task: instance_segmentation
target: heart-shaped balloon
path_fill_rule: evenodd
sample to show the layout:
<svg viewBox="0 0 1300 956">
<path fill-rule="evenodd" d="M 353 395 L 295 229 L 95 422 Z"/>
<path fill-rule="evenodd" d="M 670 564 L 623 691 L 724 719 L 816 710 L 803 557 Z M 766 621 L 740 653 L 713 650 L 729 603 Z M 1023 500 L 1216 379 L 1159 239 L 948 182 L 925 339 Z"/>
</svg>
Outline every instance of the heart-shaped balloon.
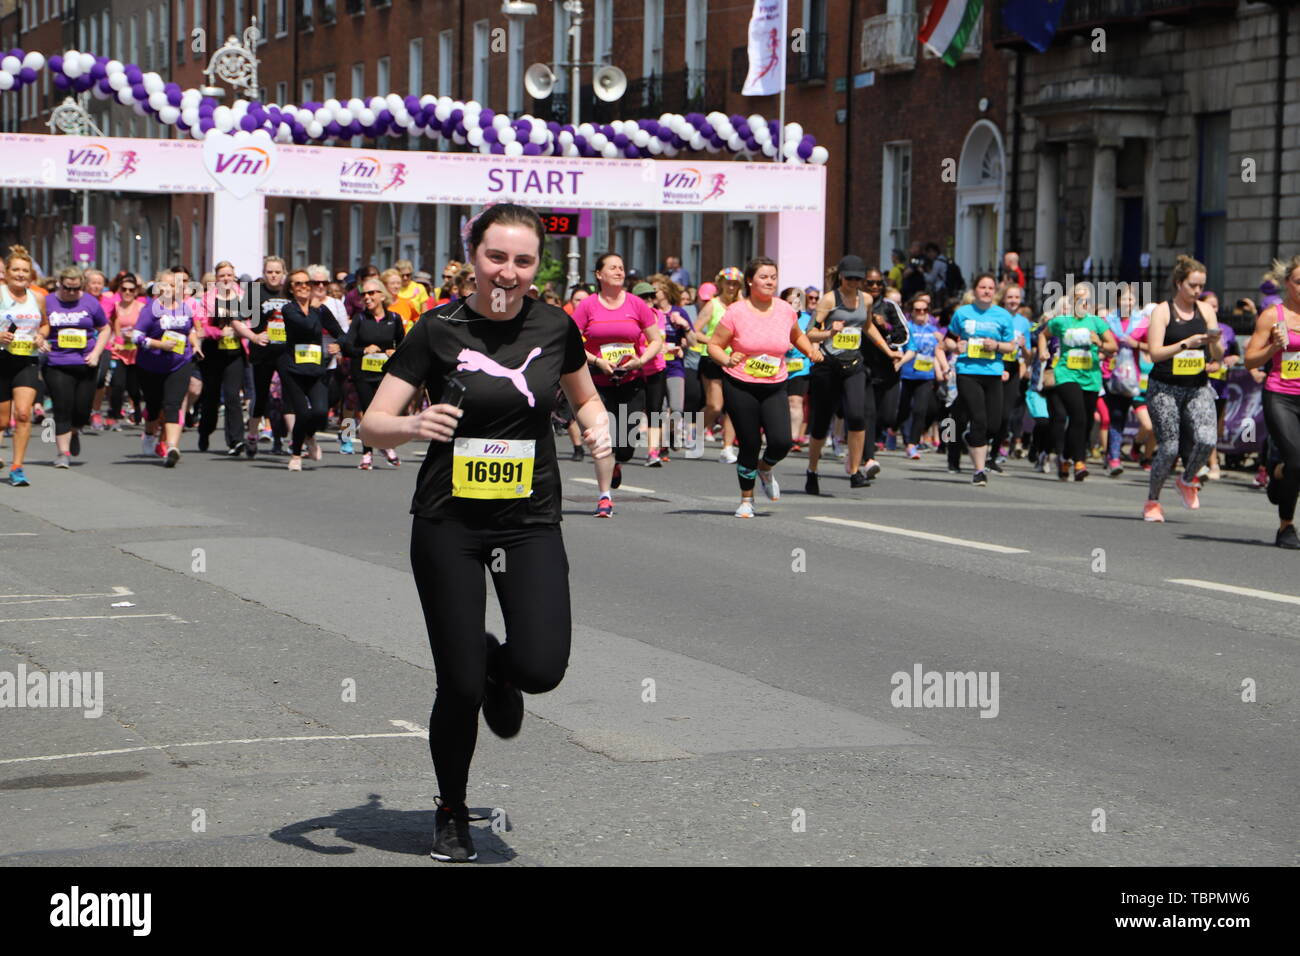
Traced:
<svg viewBox="0 0 1300 956">
<path fill-rule="evenodd" d="M 237 198 L 245 198 L 269 178 L 274 170 L 276 159 L 276 146 L 268 137 L 251 135 L 245 132 L 241 135 L 232 136 L 214 130 L 205 137 L 203 149 L 205 168 L 217 183 Z"/>
</svg>

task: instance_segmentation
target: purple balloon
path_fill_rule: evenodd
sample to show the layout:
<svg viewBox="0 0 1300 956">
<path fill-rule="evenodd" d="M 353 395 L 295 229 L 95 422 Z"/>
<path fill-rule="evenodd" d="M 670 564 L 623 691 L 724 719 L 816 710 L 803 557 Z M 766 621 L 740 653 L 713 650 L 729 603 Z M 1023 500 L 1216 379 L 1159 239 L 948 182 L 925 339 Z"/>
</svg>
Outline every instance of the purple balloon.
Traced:
<svg viewBox="0 0 1300 956">
<path fill-rule="evenodd" d="M 640 157 L 641 153 L 640 149 L 635 144 L 629 144 L 624 151 L 626 157 L 635 159 Z"/>
<path fill-rule="evenodd" d="M 462 109 L 457 108 L 452 110 L 449 116 L 449 120 L 454 124 L 460 123 L 463 119 L 465 114 Z"/>
<path fill-rule="evenodd" d="M 448 119 L 441 124 L 440 129 L 442 135 L 449 140 L 453 138 L 458 131 L 458 124 L 450 119 Z"/>
<path fill-rule="evenodd" d="M 134 85 L 140 83 L 143 78 L 143 72 L 137 65 L 129 65 L 125 67 L 125 74 L 130 84 Z"/>
<path fill-rule="evenodd" d="M 50 69 L 55 72 L 61 72 L 63 67 L 63 58 L 60 54 L 50 55 L 47 61 Z"/>
<path fill-rule="evenodd" d="M 7 55 L 15 57 L 21 61 L 25 56 L 25 52 L 18 48 L 14 48 L 9 51 Z"/>
<path fill-rule="evenodd" d="M 408 112 L 413 114 L 422 109 L 419 98 L 414 95 L 409 95 L 404 98 L 403 103 Z"/>
<path fill-rule="evenodd" d="M 701 123 L 705 122 L 705 118 L 701 113 L 693 112 L 685 115 L 685 120 L 690 124 L 698 127 Z"/>
<path fill-rule="evenodd" d="M 505 145 L 498 142 L 490 144 L 490 153 L 499 155 L 505 153 Z"/>
<path fill-rule="evenodd" d="M 53 79 L 53 83 L 56 88 L 62 91 L 66 91 L 70 89 L 72 85 L 72 81 L 65 75 L 61 73 L 56 73 Z"/>
<path fill-rule="evenodd" d="M 527 120 L 518 120 L 513 124 L 520 141 L 526 140 L 530 137 L 532 130 L 532 123 Z"/>
<path fill-rule="evenodd" d="M 35 82 L 36 76 L 36 71 L 33 69 L 28 67 L 24 67 L 20 70 L 19 77 L 22 83 L 27 84 Z"/>
<path fill-rule="evenodd" d="M 78 93 L 84 92 L 88 90 L 94 85 L 95 81 L 87 75 L 83 75 L 74 80 L 72 84 L 74 91 Z"/>
<path fill-rule="evenodd" d="M 210 130 L 215 128 L 215 124 L 210 116 L 200 116 L 200 129 L 205 133 Z"/>
<path fill-rule="evenodd" d="M 747 122 L 745 118 L 739 114 L 733 114 L 728 117 L 729 121 L 735 128 L 739 129 L 745 126 Z"/>
<path fill-rule="evenodd" d="M 300 145 L 304 145 L 308 143 L 310 138 L 309 137 L 305 130 L 298 129 L 293 132 L 292 137 L 295 144 Z"/>
<path fill-rule="evenodd" d="M 103 79 L 106 75 L 106 70 L 103 62 L 97 60 L 90 71 L 90 75 L 93 79 L 98 80 Z"/>
<path fill-rule="evenodd" d="M 537 144 L 531 142 L 524 145 L 523 150 L 524 155 L 534 156 L 542 154 L 542 147 Z"/>
<path fill-rule="evenodd" d="M 487 108 L 482 108 L 480 115 L 480 126 L 485 127 L 493 125 L 493 119 L 496 115 L 495 111 Z"/>
<path fill-rule="evenodd" d="M 149 94 L 142 85 L 138 85 L 132 88 L 132 96 L 138 101 L 147 101 Z"/>
<path fill-rule="evenodd" d="M 801 158 L 806 160 L 810 158 L 814 147 L 813 144 L 803 141 L 801 141 L 797 147 L 797 155 Z"/>
<path fill-rule="evenodd" d="M 659 136 L 662 128 L 658 122 L 654 120 L 641 121 L 641 128 L 647 132 L 652 136 Z"/>
<path fill-rule="evenodd" d="M 377 117 L 377 125 L 383 127 L 391 125 L 393 121 L 393 115 L 390 110 L 385 109 L 380 111 Z"/>
<path fill-rule="evenodd" d="M 629 146 L 630 141 L 626 135 L 620 133 L 613 136 L 612 141 L 620 150 L 624 150 Z"/>
<path fill-rule="evenodd" d="M 572 128 L 568 126 L 561 127 L 559 123 L 554 121 L 550 121 L 546 125 L 548 129 L 556 137 L 563 129 L 567 129 L 572 133 Z"/>
<path fill-rule="evenodd" d="M 188 133 L 190 129 L 190 126 L 180 119 L 178 119 L 175 125 L 182 132 Z"/>
<path fill-rule="evenodd" d="M 239 125 L 240 129 L 251 132 L 260 125 L 255 117 L 250 114 L 246 114 L 239 120 Z"/>
<path fill-rule="evenodd" d="M 482 130 L 483 141 L 493 144 L 497 144 L 499 141 L 498 131 L 493 127 L 489 127 Z"/>
<path fill-rule="evenodd" d="M 112 94 L 113 90 L 106 77 L 98 80 L 98 88 L 100 92 L 106 95 Z"/>
<path fill-rule="evenodd" d="M 182 100 L 182 94 L 179 88 L 167 91 L 166 92 L 169 105 L 180 107 Z"/>
<path fill-rule="evenodd" d="M 323 127 L 325 135 L 332 138 L 338 138 L 342 133 L 342 129 L 336 121 L 331 121 Z"/>
<path fill-rule="evenodd" d="M 574 144 L 580 151 L 588 149 L 587 141 L 585 137 L 579 134 L 574 136 Z"/>
</svg>

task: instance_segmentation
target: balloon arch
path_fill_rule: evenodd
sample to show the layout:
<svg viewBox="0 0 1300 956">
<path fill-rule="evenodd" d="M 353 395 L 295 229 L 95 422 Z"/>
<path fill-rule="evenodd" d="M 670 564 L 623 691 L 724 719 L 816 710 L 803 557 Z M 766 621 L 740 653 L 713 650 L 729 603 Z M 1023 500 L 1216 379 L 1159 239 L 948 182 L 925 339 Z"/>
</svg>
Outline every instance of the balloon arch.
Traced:
<svg viewBox="0 0 1300 956">
<path fill-rule="evenodd" d="M 0 134 L 6 158 L 0 184 L 12 188 L 212 194 L 208 247 L 214 258 L 232 260 L 238 271 L 259 274 L 265 245 L 265 199 L 270 196 L 328 200 L 477 205 L 506 200 L 561 208 L 763 214 L 766 223 L 764 253 L 778 261 L 784 285 L 822 285 L 826 152 L 793 123 L 786 126 L 782 162 L 672 161 L 681 151 L 776 153 L 777 123 L 716 113 L 568 127 L 524 117 L 514 121 L 477 105 L 430 97 L 389 97 L 282 107 L 239 100 L 231 108 L 119 62 L 72 51 L 46 59 L 41 53 L 13 50 L 0 58 L 0 91 L 15 91 L 37 80 L 40 70 L 51 69 L 58 88 L 110 98 L 190 134 L 189 140 Z M 358 149 L 325 144 L 358 135 L 375 138 L 410 134 L 442 137 L 477 148 L 479 153 Z"/>
</svg>

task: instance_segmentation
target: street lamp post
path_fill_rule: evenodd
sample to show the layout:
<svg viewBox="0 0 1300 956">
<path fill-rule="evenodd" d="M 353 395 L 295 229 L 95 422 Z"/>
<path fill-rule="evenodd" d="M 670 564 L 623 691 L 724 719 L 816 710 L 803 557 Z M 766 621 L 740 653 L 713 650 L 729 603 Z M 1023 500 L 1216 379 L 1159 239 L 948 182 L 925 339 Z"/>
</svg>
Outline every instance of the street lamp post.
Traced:
<svg viewBox="0 0 1300 956">
<path fill-rule="evenodd" d="M 103 133 L 94 122 L 87 109 L 89 93 L 82 93 L 78 97 L 68 96 L 61 105 L 52 110 L 47 126 L 53 131 L 82 136 L 91 135 L 103 137 Z M 81 225 L 90 225 L 89 216 L 89 190 L 83 190 Z"/>
</svg>

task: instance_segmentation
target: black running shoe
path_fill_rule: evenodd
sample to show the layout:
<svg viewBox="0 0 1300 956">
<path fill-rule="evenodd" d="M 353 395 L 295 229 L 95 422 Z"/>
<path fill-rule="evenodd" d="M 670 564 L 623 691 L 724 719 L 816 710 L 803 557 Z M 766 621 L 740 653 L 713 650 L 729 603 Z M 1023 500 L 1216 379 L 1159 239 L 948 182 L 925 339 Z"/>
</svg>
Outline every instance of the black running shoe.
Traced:
<svg viewBox="0 0 1300 956">
<path fill-rule="evenodd" d="M 471 862 L 477 859 L 477 853 L 474 848 L 469 820 L 468 808 L 463 805 L 454 809 L 443 804 L 440 798 L 437 798 L 438 808 L 435 814 L 435 842 L 430 854 L 433 859 L 456 863 Z"/>
<path fill-rule="evenodd" d="M 482 712 L 489 729 L 499 737 L 508 739 L 517 735 L 521 728 L 524 710 L 521 691 L 506 682 L 502 674 L 501 645 L 498 639 L 490 633 L 485 633 L 488 663 Z"/>
<path fill-rule="evenodd" d="M 1300 537 L 1298 537 L 1294 525 L 1287 525 L 1286 527 L 1279 530 L 1276 537 L 1276 546 L 1286 549 L 1295 550 L 1300 550 Z"/>
<path fill-rule="evenodd" d="M 72 457 L 79 457 L 81 453 L 80 435 L 78 430 L 74 429 L 71 433 L 69 445 L 70 449 L 70 453 Z"/>
<path fill-rule="evenodd" d="M 245 445 L 242 441 L 227 449 L 227 457 L 237 458 L 244 454 Z"/>
<path fill-rule="evenodd" d="M 611 482 L 611 489 L 618 489 L 621 484 L 622 476 L 621 465 L 616 463 L 613 470 Z"/>
<path fill-rule="evenodd" d="M 1003 474 L 1004 470 L 1000 462 L 995 460 L 987 461 L 987 469 L 996 473 Z"/>
<path fill-rule="evenodd" d="M 819 479 L 817 473 L 812 471 L 806 471 L 805 486 L 805 494 L 812 496 L 820 496 Z"/>
<path fill-rule="evenodd" d="M 164 466 L 167 468 L 174 468 L 179 461 L 181 456 L 179 452 L 176 448 L 171 448 L 167 451 Z"/>
<path fill-rule="evenodd" d="M 859 471 L 850 476 L 850 487 L 855 489 L 869 486 L 872 482 L 866 475 Z"/>
<path fill-rule="evenodd" d="M 972 478 L 972 484 L 978 486 L 986 486 L 988 482 L 986 471 L 976 471 Z"/>
<path fill-rule="evenodd" d="M 198 437 L 198 441 L 197 445 L 200 452 L 207 452 L 210 447 L 210 437 L 208 434 L 200 433 Z"/>
<path fill-rule="evenodd" d="M 255 438 L 251 440 L 246 439 L 243 443 L 243 448 L 245 456 L 250 460 L 256 456 L 258 449 L 257 439 Z"/>
<path fill-rule="evenodd" d="M 584 450 L 583 446 L 579 445 L 572 448 L 571 461 L 580 462 L 584 460 Z"/>
</svg>

